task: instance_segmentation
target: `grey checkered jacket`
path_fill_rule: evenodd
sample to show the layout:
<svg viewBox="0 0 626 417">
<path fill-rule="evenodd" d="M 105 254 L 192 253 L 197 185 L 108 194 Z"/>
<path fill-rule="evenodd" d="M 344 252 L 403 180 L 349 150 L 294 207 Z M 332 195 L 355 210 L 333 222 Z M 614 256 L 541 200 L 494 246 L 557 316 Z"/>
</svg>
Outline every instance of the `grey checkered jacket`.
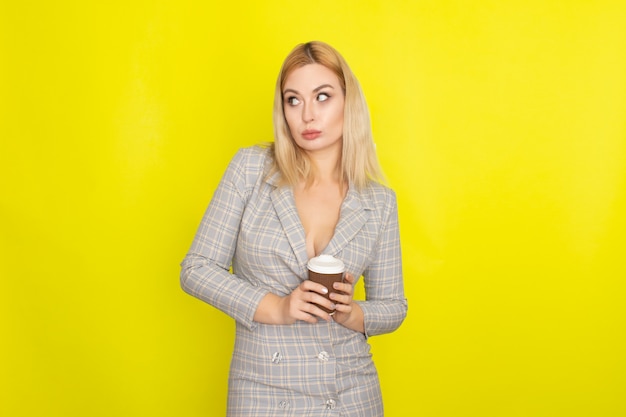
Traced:
<svg viewBox="0 0 626 417">
<path fill-rule="evenodd" d="M 383 416 L 383 410 L 378 375 L 371 358 L 367 337 L 394 331 L 406 317 L 407 304 L 404 296 L 396 198 L 392 190 L 374 182 L 363 191 L 350 186 L 341 208 L 340 218 L 333 237 L 323 252 L 340 258 L 355 277 L 363 276 L 366 300 L 358 302 L 364 313 L 365 334 L 348 329 L 334 322 L 312 324 L 301 322 L 291 325 L 266 325 L 252 321 L 255 311 L 261 299 L 269 292 L 282 296 L 290 294 L 307 276 L 307 256 L 304 231 L 297 212 L 291 187 L 278 186 L 278 174 L 267 176 L 271 160 L 269 148 L 252 147 L 240 150 L 231 161 L 209 205 L 189 251 L 182 263 L 181 284 L 185 291 L 228 314 L 236 320 L 236 337 L 229 378 L 228 416 L 264 417 L 271 416 Z"/>
</svg>

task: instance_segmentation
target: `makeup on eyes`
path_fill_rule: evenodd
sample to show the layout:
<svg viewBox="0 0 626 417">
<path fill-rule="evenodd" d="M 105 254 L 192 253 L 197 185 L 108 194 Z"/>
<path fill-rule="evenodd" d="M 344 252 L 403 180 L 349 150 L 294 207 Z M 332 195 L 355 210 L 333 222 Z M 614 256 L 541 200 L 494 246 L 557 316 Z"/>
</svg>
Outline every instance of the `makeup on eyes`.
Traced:
<svg viewBox="0 0 626 417">
<path fill-rule="evenodd" d="M 316 97 L 317 101 L 321 102 L 325 102 L 326 101 L 332 97 L 332 95 L 327 92 L 320 92 Z M 293 106 L 299 104 L 292 102 L 295 100 L 299 102 L 300 101 L 297 96 L 292 95 L 288 95 L 290 96 L 285 97 L 285 102 Z M 293 90 L 285 90 L 290 92 Z M 294 94 L 298 94 L 296 93 L 294 92 Z M 321 97 L 324 96 L 324 98 Z"/>
</svg>

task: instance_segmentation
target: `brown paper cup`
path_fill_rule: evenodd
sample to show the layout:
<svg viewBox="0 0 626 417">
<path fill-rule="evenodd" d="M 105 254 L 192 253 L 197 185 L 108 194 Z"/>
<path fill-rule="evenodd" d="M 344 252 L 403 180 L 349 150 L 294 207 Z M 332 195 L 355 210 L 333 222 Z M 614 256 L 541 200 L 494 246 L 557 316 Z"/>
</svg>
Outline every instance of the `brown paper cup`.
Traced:
<svg viewBox="0 0 626 417">
<path fill-rule="evenodd" d="M 330 300 L 330 292 L 337 292 L 333 287 L 334 282 L 343 282 L 345 266 L 342 261 L 329 255 L 321 255 L 310 260 L 309 261 L 307 266 L 309 270 L 309 280 L 323 285 L 327 288 L 328 292 L 322 296 Z M 331 315 L 336 311 L 330 310 L 322 306 L 316 305 L 320 308 Z"/>
</svg>

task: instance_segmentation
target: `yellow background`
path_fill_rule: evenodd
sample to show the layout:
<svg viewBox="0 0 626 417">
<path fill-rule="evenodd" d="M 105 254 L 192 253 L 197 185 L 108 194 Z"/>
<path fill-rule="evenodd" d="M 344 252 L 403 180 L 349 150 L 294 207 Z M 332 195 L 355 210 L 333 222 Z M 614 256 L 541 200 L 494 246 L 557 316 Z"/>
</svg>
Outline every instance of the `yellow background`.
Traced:
<svg viewBox="0 0 626 417">
<path fill-rule="evenodd" d="M 521 416 L 614 417 L 626 415 L 626 259 L 626 4 L 621 1 L 450 1 L 189 1 L 0 1 L 0 416 L 223 416 L 234 325 L 231 319 L 179 290 L 178 269 L 218 179 L 237 148 L 272 139 L 271 115 L 274 83 L 281 61 L 295 44 L 312 39 L 326 40 L 342 52 L 361 81 L 370 106 L 379 155 L 390 184 L 398 193 L 409 316 L 398 332 L 371 339 L 388 416 L 461 417 Z"/>
</svg>

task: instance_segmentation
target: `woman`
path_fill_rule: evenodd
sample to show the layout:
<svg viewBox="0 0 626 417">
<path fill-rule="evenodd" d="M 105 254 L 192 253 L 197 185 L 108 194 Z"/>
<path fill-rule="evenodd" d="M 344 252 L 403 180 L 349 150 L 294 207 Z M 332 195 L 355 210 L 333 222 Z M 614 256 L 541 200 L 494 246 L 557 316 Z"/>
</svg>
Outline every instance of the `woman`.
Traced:
<svg viewBox="0 0 626 417">
<path fill-rule="evenodd" d="M 184 290 L 221 310 L 236 320 L 236 338 L 229 379 L 228 416 L 316 415 L 383 416 L 382 398 L 377 373 L 371 358 L 367 337 L 393 331 L 402 323 L 408 309 L 404 295 L 395 193 L 376 181 L 382 179 L 373 144 L 367 106 L 357 80 L 340 54 L 328 45 L 318 41 L 297 46 L 285 59 L 277 81 L 274 106 L 275 141 L 269 148 L 255 147 L 240 150 L 230 163 L 209 205 L 189 252 L 182 264 L 181 283 Z M 330 254 L 342 260 L 348 272 L 344 283 L 337 283 L 329 301 L 323 297 L 326 288 L 307 279 L 307 260 L 320 254 Z M 364 278 L 366 301 L 353 301 L 353 286 L 360 275 Z M 315 304 L 334 310 L 332 317 Z"/>
</svg>

